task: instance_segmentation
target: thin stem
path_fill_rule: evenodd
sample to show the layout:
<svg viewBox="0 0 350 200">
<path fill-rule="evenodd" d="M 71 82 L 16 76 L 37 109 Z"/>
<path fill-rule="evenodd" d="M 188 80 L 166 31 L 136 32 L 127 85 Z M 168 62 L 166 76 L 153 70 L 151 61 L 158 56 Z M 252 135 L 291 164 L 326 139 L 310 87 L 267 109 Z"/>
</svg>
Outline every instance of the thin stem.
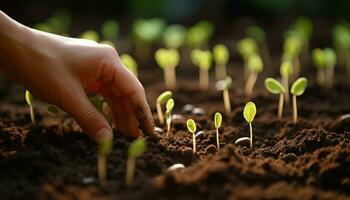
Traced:
<svg viewBox="0 0 350 200">
<path fill-rule="evenodd" d="M 209 88 L 209 73 L 207 69 L 205 69 L 201 68 L 200 71 L 200 75 L 199 73 L 200 77 L 199 83 L 200 85 L 200 89 L 205 90 Z"/>
<path fill-rule="evenodd" d="M 296 95 L 293 95 L 293 123 L 296 124 L 297 122 L 298 113 L 297 112 L 297 104 Z"/>
<path fill-rule="evenodd" d="M 165 124 L 164 123 L 164 118 L 162 110 L 161 105 L 158 101 L 156 105 L 157 110 L 158 118 L 161 125 Z"/>
<path fill-rule="evenodd" d="M 33 125 L 35 125 L 36 121 L 35 122 L 34 108 L 33 106 L 30 106 L 30 114 L 31 120 Z"/>
<path fill-rule="evenodd" d="M 193 133 L 193 154 L 197 153 L 196 152 L 196 142 L 195 133 Z"/>
<path fill-rule="evenodd" d="M 286 92 L 284 94 L 285 100 L 286 104 L 289 104 L 289 77 L 287 76 L 283 77 L 282 78 L 282 82 Z"/>
<path fill-rule="evenodd" d="M 169 66 L 164 69 L 164 72 L 165 84 L 168 89 L 175 89 L 176 87 L 176 78 L 175 67 Z"/>
<path fill-rule="evenodd" d="M 106 155 L 100 154 L 98 154 L 97 159 L 97 166 L 99 182 L 102 186 L 106 184 Z"/>
<path fill-rule="evenodd" d="M 330 67 L 327 67 L 326 72 L 326 84 L 327 88 L 331 88 L 333 87 L 333 83 L 334 69 L 331 65 Z"/>
<path fill-rule="evenodd" d="M 218 65 L 215 67 L 215 71 L 216 79 L 217 81 L 222 80 L 227 76 L 226 67 L 225 65 Z"/>
<path fill-rule="evenodd" d="M 317 82 L 319 86 L 324 86 L 325 84 L 325 76 L 326 78 L 325 74 L 325 70 L 323 69 L 318 69 L 317 72 Z"/>
<path fill-rule="evenodd" d="M 135 167 L 136 163 L 136 159 L 133 157 L 129 156 L 127 161 L 126 178 L 126 184 L 127 186 L 131 186 L 134 178 Z"/>
<path fill-rule="evenodd" d="M 167 119 L 167 131 L 166 136 L 169 137 L 171 129 L 171 119 L 168 121 Z M 171 118 L 171 114 L 169 117 Z"/>
<path fill-rule="evenodd" d="M 283 107 L 283 102 L 284 94 L 282 93 L 280 93 L 279 97 L 278 112 L 278 118 L 281 119 L 282 119 Z"/>
<path fill-rule="evenodd" d="M 246 96 L 249 98 L 253 97 L 252 96 L 253 91 L 257 78 L 257 74 L 255 73 L 250 73 L 248 77 L 248 79 L 246 83 L 245 90 Z"/>
<path fill-rule="evenodd" d="M 224 105 L 225 108 L 226 114 L 230 114 L 231 110 L 231 107 L 229 94 L 228 89 L 226 89 L 223 91 Z"/>
<path fill-rule="evenodd" d="M 252 128 L 252 124 L 250 121 L 249 125 L 250 129 L 250 147 L 252 150 L 253 146 L 253 135 Z"/>
<path fill-rule="evenodd" d="M 216 132 L 217 146 L 218 149 L 220 149 L 219 136 L 219 131 L 217 127 Z"/>
</svg>

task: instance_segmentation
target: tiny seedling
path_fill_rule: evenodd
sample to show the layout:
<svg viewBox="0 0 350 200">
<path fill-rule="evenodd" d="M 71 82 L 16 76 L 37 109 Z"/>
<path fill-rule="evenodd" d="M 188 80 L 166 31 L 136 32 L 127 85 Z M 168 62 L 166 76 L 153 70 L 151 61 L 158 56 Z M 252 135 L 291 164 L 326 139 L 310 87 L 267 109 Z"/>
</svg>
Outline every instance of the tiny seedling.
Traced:
<svg viewBox="0 0 350 200">
<path fill-rule="evenodd" d="M 171 129 L 172 117 L 172 111 L 174 107 L 174 101 L 171 97 L 167 102 L 166 105 L 166 116 L 167 132 L 167 137 L 169 137 Z"/>
<path fill-rule="evenodd" d="M 248 38 L 244 38 L 238 41 L 237 45 L 237 49 L 238 53 L 242 56 L 243 59 L 245 64 L 247 63 L 249 57 L 253 55 L 258 53 L 258 46 L 255 40 L 247 37 Z"/>
<path fill-rule="evenodd" d="M 126 184 L 127 186 L 131 186 L 133 182 L 135 170 L 136 162 L 136 158 L 140 157 L 145 151 L 147 145 L 145 140 L 143 139 L 138 139 L 131 143 L 128 150 L 128 156 L 126 174 Z"/>
<path fill-rule="evenodd" d="M 176 89 L 176 76 L 175 67 L 179 64 L 180 60 L 180 56 L 178 51 L 175 49 L 158 49 L 155 54 L 155 59 L 159 66 L 163 69 L 164 73 L 164 78 L 166 87 L 169 89 Z"/>
<path fill-rule="evenodd" d="M 33 125 L 35 125 L 35 117 L 34 112 L 33 97 L 32 95 L 27 89 L 25 93 L 25 98 L 28 105 L 29 105 L 30 111 L 31 120 Z"/>
<path fill-rule="evenodd" d="M 318 85 L 323 86 L 325 85 L 325 54 L 323 50 L 318 48 L 317 48 L 312 51 L 312 57 L 313 63 L 315 66 L 317 70 L 317 81 Z"/>
<path fill-rule="evenodd" d="M 348 57 L 350 46 L 350 27 L 348 23 L 346 22 L 342 22 L 334 26 L 332 33 L 333 37 L 333 41 L 336 52 L 338 59 L 338 61 L 340 65 L 345 67 L 348 75 L 348 78 L 350 78 L 350 68 L 349 55 Z"/>
<path fill-rule="evenodd" d="M 200 89 L 205 90 L 209 89 L 209 69 L 211 68 L 212 60 L 212 55 L 210 51 L 204 51 L 197 49 L 196 49 L 191 52 L 191 57 L 193 64 L 199 67 L 200 68 L 199 75 L 199 85 Z"/>
<path fill-rule="evenodd" d="M 214 46 L 213 51 L 213 58 L 216 64 L 215 71 L 216 76 L 216 80 L 221 80 L 225 78 L 227 73 L 226 70 L 226 66 L 229 60 L 229 51 L 227 47 L 222 44 L 218 44 Z"/>
<path fill-rule="evenodd" d="M 63 131 L 63 126 L 61 113 L 60 109 L 57 106 L 51 105 L 47 107 L 47 112 L 52 115 L 58 117 L 59 121 L 59 127 L 58 125 L 59 131 L 62 135 Z"/>
<path fill-rule="evenodd" d="M 282 83 L 284 87 L 285 91 L 284 96 L 285 101 L 288 105 L 289 101 L 289 78 L 292 74 L 293 73 L 293 69 L 292 65 L 290 61 L 283 61 L 283 62 L 280 67 L 280 74 L 282 78 Z"/>
<path fill-rule="evenodd" d="M 193 146 L 193 154 L 196 153 L 196 133 L 195 135 L 196 131 L 196 125 L 194 120 L 192 119 L 188 119 L 186 124 L 188 129 L 191 134 L 192 132 Z"/>
<path fill-rule="evenodd" d="M 162 109 L 162 105 L 166 103 L 172 96 L 172 92 L 170 91 L 166 91 L 162 93 L 157 99 L 156 104 L 157 112 L 160 124 L 163 125 L 164 123 L 164 118 Z"/>
<path fill-rule="evenodd" d="M 254 103 L 252 102 L 248 102 L 245 106 L 244 108 L 243 115 L 246 120 L 249 124 L 250 132 L 250 147 L 252 150 L 253 146 L 253 136 L 252 125 L 252 121 L 253 121 L 256 114 L 256 107 Z"/>
<path fill-rule="evenodd" d="M 271 58 L 268 45 L 266 41 L 266 36 L 265 32 L 261 27 L 254 25 L 255 26 L 250 26 L 246 31 L 247 36 L 254 39 L 258 44 L 259 45 L 259 49 L 263 59 L 265 66 L 270 66 L 271 64 Z"/>
<path fill-rule="evenodd" d="M 118 36 L 119 30 L 119 25 L 116 21 L 112 19 L 108 19 L 103 23 L 101 27 L 101 31 L 103 39 L 104 40 L 111 41 L 115 42 Z"/>
<path fill-rule="evenodd" d="M 285 92 L 285 89 L 281 83 L 275 79 L 271 78 L 266 78 L 265 81 L 265 86 L 267 90 L 273 94 L 279 94 L 278 112 L 278 118 L 281 119 L 282 119 L 283 105 L 283 96 Z"/>
<path fill-rule="evenodd" d="M 293 123 L 296 124 L 297 122 L 298 113 L 297 110 L 297 102 L 296 97 L 302 95 L 304 92 L 307 86 L 308 81 L 307 80 L 305 77 L 302 77 L 298 79 L 292 84 L 291 89 L 290 91 L 293 96 Z"/>
<path fill-rule="evenodd" d="M 219 129 L 222 123 L 222 117 L 221 113 L 217 112 L 216 112 L 214 116 L 214 123 L 216 130 L 216 136 L 217 144 L 217 148 L 220 149 L 219 136 Z"/>
<path fill-rule="evenodd" d="M 325 78 L 325 85 L 327 88 L 331 88 L 333 86 L 334 74 L 334 68 L 337 62 L 337 58 L 336 54 L 334 50 L 330 48 L 326 48 L 324 49 L 325 65 L 325 71 L 326 69 Z"/>
<path fill-rule="evenodd" d="M 245 89 L 245 93 L 248 98 L 251 98 L 252 96 L 254 87 L 257 80 L 258 74 L 259 73 L 263 70 L 263 64 L 261 59 L 260 56 L 256 55 L 251 55 L 248 60 L 247 67 L 249 74 L 248 78 L 246 82 Z"/>
<path fill-rule="evenodd" d="M 223 97 L 224 105 L 226 113 L 226 114 L 230 114 L 231 112 L 231 104 L 230 100 L 229 91 L 228 91 L 232 86 L 232 78 L 230 77 L 226 77 L 226 79 L 222 80 L 217 82 L 215 86 L 217 90 L 222 91 L 223 91 Z"/>
<path fill-rule="evenodd" d="M 97 32 L 92 30 L 90 30 L 83 32 L 80 36 L 80 38 L 94 41 L 99 42 L 100 40 L 100 38 Z"/>
<path fill-rule="evenodd" d="M 102 186 L 106 184 L 106 179 L 107 171 L 106 162 L 107 156 L 111 153 L 113 146 L 112 140 L 102 140 L 104 141 L 100 141 L 98 145 L 97 164 L 97 169 L 99 181 Z"/>
<path fill-rule="evenodd" d="M 167 27 L 164 31 L 163 36 L 163 40 L 166 47 L 167 48 L 172 48 L 177 49 L 181 47 L 185 44 L 186 40 L 186 36 L 187 30 L 184 26 L 180 25 L 176 24 L 178 25 L 171 25 Z"/>
<path fill-rule="evenodd" d="M 138 77 L 138 65 L 134 59 L 128 54 L 124 54 L 120 56 L 121 59 L 126 68 L 131 72 L 137 77 Z"/>
<path fill-rule="evenodd" d="M 187 46 L 191 48 L 198 48 L 206 46 L 213 35 L 214 31 L 214 27 L 212 23 L 208 21 L 200 21 L 188 29 L 186 38 L 187 40 Z"/>
<path fill-rule="evenodd" d="M 285 39 L 283 49 L 284 47 L 284 52 L 289 56 L 290 56 L 293 68 L 293 77 L 295 78 L 299 76 L 300 70 L 300 66 L 299 53 L 300 55 L 302 45 L 301 40 L 300 38 L 294 35 L 291 35 Z"/>
</svg>

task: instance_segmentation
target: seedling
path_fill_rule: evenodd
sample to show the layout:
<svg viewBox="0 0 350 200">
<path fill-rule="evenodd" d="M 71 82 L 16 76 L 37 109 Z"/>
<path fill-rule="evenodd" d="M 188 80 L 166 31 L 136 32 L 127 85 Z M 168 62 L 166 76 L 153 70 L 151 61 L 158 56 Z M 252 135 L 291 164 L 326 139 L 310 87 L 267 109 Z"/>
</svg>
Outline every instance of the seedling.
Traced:
<svg viewBox="0 0 350 200">
<path fill-rule="evenodd" d="M 121 59 L 126 68 L 133 74 L 137 77 L 138 77 L 138 65 L 134 59 L 128 54 L 124 54 L 120 56 Z"/>
<path fill-rule="evenodd" d="M 222 117 L 221 113 L 217 112 L 216 111 L 214 118 L 214 123 L 216 130 L 217 147 L 219 149 L 220 149 L 219 136 L 219 129 L 222 123 Z"/>
<path fill-rule="evenodd" d="M 253 136 L 252 125 L 252 121 L 253 121 L 256 114 L 256 107 L 254 103 L 252 102 L 248 102 L 245 106 L 244 108 L 243 115 L 246 120 L 249 124 L 250 132 L 250 147 L 252 150 L 253 146 Z"/>
<path fill-rule="evenodd" d="M 192 119 L 188 119 L 186 124 L 188 129 L 191 134 L 192 132 L 193 146 L 193 154 L 196 153 L 196 139 L 195 134 L 196 136 L 195 132 L 196 134 L 196 125 L 194 120 Z"/>
<path fill-rule="evenodd" d="M 138 139 L 131 143 L 128 150 L 128 156 L 126 174 L 126 184 L 127 186 L 131 186 L 133 182 L 135 170 L 136 162 L 136 158 L 140 157 L 145 151 L 147 145 L 145 140 L 143 139 Z"/>
<path fill-rule="evenodd" d="M 25 98 L 28 105 L 29 105 L 30 111 L 31 120 L 33 125 L 35 125 L 36 121 L 35 123 L 34 107 L 33 102 L 33 97 L 31 93 L 27 90 L 26 90 L 25 94 Z"/>
<path fill-rule="evenodd" d="M 297 122 L 298 113 L 297 110 L 297 102 L 296 97 L 302 95 L 304 92 L 307 86 L 308 81 L 307 80 L 305 77 L 300 77 L 302 78 L 299 78 L 292 84 L 291 89 L 291 93 L 293 96 L 293 123 L 296 124 Z"/>
<path fill-rule="evenodd" d="M 271 78 L 266 78 L 265 81 L 265 86 L 267 90 L 273 94 L 279 94 L 278 112 L 278 118 L 281 119 L 282 119 L 283 105 L 283 96 L 285 92 L 285 89 L 281 83 L 275 79 Z"/>
<path fill-rule="evenodd" d="M 260 52 L 262 56 L 264 63 L 266 66 L 270 66 L 271 65 L 271 61 L 270 54 L 267 42 L 266 41 L 266 35 L 264 30 L 260 27 L 255 25 L 256 26 L 251 26 L 247 29 L 246 33 L 248 37 L 252 38 L 258 43 Z"/>
<path fill-rule="evenodd" d="M 211 38 L 214 32 L 214 27 L 212 23 L 208 21 L 201 21 L 194 25 L 195 26 L 190 27 L 187 33 L 187 43 L 188 47 L 193 48 L 198 48 L 206 46 Z"/>
<path fill-rule="evenodd" d="M 170 25 L 172 26 L 168 26 L 164 31 L 163 36 L 163 40 L 166 47 L 167 48 L 172 48 L 177 49 L 181 47 L 185 44 L 186 40 L 186 35 L 187 31 L 185 27 L 181 25 Z"/>
<path fill-rule="evenodd" d="M 199 77 L 199 85 L 200 89 L 205 90 L 207 90 L 209 87 L 209 69 L 211 68 L 212 60 L 212 56 L 210 51 L 204 51 L 197 49 L 196 49 L 191 52 L 191 57 L 193 64 L 199 67 L 200 68 Z"/>
<path fill-rule="evenodd" d="M 166 105 L 166 116 L 167 132 L 167 137 L 169 137 L 171 129 L 172 117 L 172 111 L 174 107 L 174 101 L 171 97 L 167 102 Z"/>
<path fill-rule="evenodd" d="M 99 42 L 100 38 L 97 32 L 92 30 L 87 30 L 89 31 L 86 31 L 80 35 L 80 38 L 94 41 Z"/>
<path fill-rule="evenodd" d="M 172 96 L 172 92 L 170 91 L 166 91 L 162 93 L 157 99 L 156 104 L 157 112 L 160 124 L 163 125 L 164 123 L 164 118 L 162 109 L 162 105 L 166 103 Z"/>
<path fill-rule="evenodd" d="M 312 51 L 312 59 L 315 66 L 317 70 L 317 81 L 318 85 L 323 86 L 324 86 L 325 82 L 325 56 L 324 51 L 318 48 L 317 48 Z"/>
<path fill-rule="evenodd" d="M 115 20 L 111 19 L 109 19 L 104 22 L 101 27 L 101 31 L 103 40 L 112 41 L 116 41 L 119 31 L 119 25 Z"/>
<path fill-rule="evenodd" d="M 263 69 L 263 64 L 261 59 L 260 56 L 256 55 L 251 55 L 248 60 L 247 67 L 249 74 L 248 78 L 246 82 L 245 89 L 245 93 L 248 98 L 251 98 L 253 93 L 253 91 L 258 75 Z"/>
<path fill-rule="evenodd" d="M 334 68 L 337 62 L 337 58 L 336 54 L 334 50 L 330 48 L 325 48 L 324 50 L 325 62 L 326 72 L 325 81 L 326 79 L 325 85 L 327 88 L 331 88 L 333 86 L 334 74 Z"/>
<path fill-rule="evenodd" d="M 293 77 L 295 78 L 299 76 L 300 70 L 300 64 L 299 55 L 301 50 L 302 44 L 300 38 L 294 35 L 287 37 L 284 42 L 284 52 L 287 53 L 288 56 L 290 56 L 293 68 Z"/>
<path fill-rule="evenodd" d="M 163 69 L 165 82 L 166 87 L 170 89 L 176 89 L 176 76 L 175 67 L 179 64 L 180 60 L 179 52 L 177 50 L 173 49 L 158 49 L 155 54 L 155 59 L 159 66 Z"/>
<path fill-rule="evenodd" d="M 229 59 L 229 52 L 227 48 L 227 47 L 222 44 L 217 44 L 213 49 L 213 57 L 216 64 L 215 70 L 216 78 L 217 80 L 221 80 L 225 78 L 227 73 L 226 70 L 226 66 Z"/>
<path fill-rule="evenodd" d="M 289 78 L 292 74 L 293 73 L 293 69 L 292 65 L 290 61 L 283 61 L 283 62 L 280 67 L 280 74 L 282 79 L 282 83 L 284 87 L 285 90 L 284 95 L 285 102 L 288 104 L 289 102 Z"/>
<path fill-rule="evenodd" d="M 232 78 L 227 76 L 225 80 L 218 81 L 215 86 L 217 90 L 222 91 L 223 91 L 223 97 L 224 105 L 226 113 L 226 114 L 230 114 L 231 110 L 231 106 L 229 92 L 229 88 L 231 88 L 232 84 Z"/>
<path fill-rule="evenodd" d="M 239 40 L 237 44 L 237 50 L 239 54 L 240 54 L 243 60 L 244 64 L 244 77 L 247 78 L 248 76 L 248 71 L 247 67 L 248 63 L 248 59 L 253 55 L 258 53 L 258 46 L 255 40 L 251 38 L 244 38 L 240 40 Z"/>
<path fill-rule="evenodd" d="M 51 105 L 47 107 L 47 112 L 52 115 L 58 117 L 59 121 L 59 127 L 58 125 L 59 131 L 62 135 L 63 131 L 63 127 L 62 118 L 60 114 L 61 113 L 60 109 L 57 106 Z"/>
<path fill-rule="evenodd" d="M 106 162 L 107 156 L 111 153 L 113 146 L 113 144 L 111 140 L 104 140 L 99 142 L 99 147 L 97 157 L 97 169 L 99 181 L 102 186 L 106 184 L 106 179 L 107 171 Z"/>
<path fill-rule="evenodd" d="M 348 75 L 349 79 L 350 77 L 350 64 L 349 59 L 350 39 L 350 27 L 348 23 L 347 22 L 344 22 L 337 24 L 333 29 L 332 33 L 333 37 L 333 44 L 337 53 L 338 60 L 340 65 L 346 67 L 346 68 Z"/>
</svg>

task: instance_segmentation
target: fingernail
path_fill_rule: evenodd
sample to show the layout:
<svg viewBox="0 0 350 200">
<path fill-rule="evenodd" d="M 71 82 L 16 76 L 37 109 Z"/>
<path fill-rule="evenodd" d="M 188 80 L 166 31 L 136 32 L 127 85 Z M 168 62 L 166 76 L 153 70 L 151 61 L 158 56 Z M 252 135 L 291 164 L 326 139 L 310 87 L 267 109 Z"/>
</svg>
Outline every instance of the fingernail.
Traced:
<svg viewBox="0 0 350 200">
<path fill-rule="evenodd" d="M 111 140 L 113 139 L 113 135 L 111 131 L 110 130 L 106 128 L 101 128 L 103 129 L 98 130 L 95 135 L 95 138 L 96 142 L 104 141 L 107 140 Z"/>
</svg>

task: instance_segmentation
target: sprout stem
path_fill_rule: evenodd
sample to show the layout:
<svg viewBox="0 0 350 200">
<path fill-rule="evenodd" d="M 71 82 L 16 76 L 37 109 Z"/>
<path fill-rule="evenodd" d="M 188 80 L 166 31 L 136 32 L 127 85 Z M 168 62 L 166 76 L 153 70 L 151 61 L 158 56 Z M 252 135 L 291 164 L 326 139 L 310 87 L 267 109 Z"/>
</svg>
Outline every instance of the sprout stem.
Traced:
<svg viewBox="0 0 350 200">
<path fill-rule="evenodd" d="M 231 107 L 229 94 L 228 89 L 226 89 L 223 91 L 224 105 L 225 108 L 226 114 L 230 114 L 231 110 Z"/>
<path fill-rule="evenodd" d="M 166 67 L 164 70 L 164 72 L 165 84 L 168 89 L 175 89 L 176 87 L 176 78 L 175 67 Z"/>
<path fill-rule="evenodd" d="M 103 186 L 106 184 L 106 155 L 102 154 L 98 154 L 97 159 L 97 163 L 99 183 L 100 183 L 102 187 Z"/>
<path fill-rule="evenodd" d="M 252 128 L 252 124 L 250 121 L 249 125 L 250 129 L 250 147 L 252 150 L 253 146 L 253 135 Z"/>
<path fill-rule="evenodd" d="M 328 88 L 332 88 L 333 86 L 334 69 L 333 67 L 332 67 L 328 67 L 326 70 L 326 75 L 325 73 L 326 77 L 326 87 Z"/>
<path fill-rule="evenodd" d="M 127 186 L 131 186 L 134 178 L 134 173 L 135 169 L 136 161 L 135 157 L 129 156 L 127 162 L 126 180 L 126 184 Z"/>
<path fill-rule="evenodd" d="M 296 95 L 293 95 L 293 123 L 296 124 L 297 122 L 298 113 L 297 112 L 297 104 Z"/>
<path fill-rule="evenodd" d="M 319 69 L 317 72 L 317 81 L 319 86 L 324 86 L 325 84 L 325 70 L 323 69 Z"/>
<path fill-rule="evenodd" d="M 226 66 L 224 65 L 217 65 L 215 68 L 216 81 L 217 80 L 223 80 L 227 75 Z"/>
<path fill-rule="evenodd" d="M 283 105 L 283 103 L 284 99 L 283 101 L 284 95 L 283 93 L 280 93 L 279 99 L 278 110 L 278 118 L 281 119 L 282 119 Z"/>
<path fill-rule="evenodd" d="M 289 104 L 289 80 L 288 76 L 284 76 L 286 77 L 282 77 L 282 82 L 285 89 L 284 97 L 286 104 Z"/>
<path fill-rule="evenodd" d="M 167 131 L 166 136 L 169 137 L 171 129 L 171 120 L 169 121 L 167 121 Z M 171 116 L 170 115 L 170 117 L 171 117 Z"/>
<path fill-rule="evenodd" d="M 219 136 L 219 131 L 217 127 L 216 132 L 217 146 L 218 149 L 220 149 Z"/>
<path fill-rule="evenodd" d="M 197 153 L 196 152 L 196 140 L 194 132 L 193 134 L 193 154 Z"/>
<path fill-rule="evenodd" d="M 209 87 L 209 71 L 210 70 L 206 69 L 201 68 L 200 71 L 200 75 L 199 73 L 200 78 L 199 83 L 200 89 L 205 90 L 207 90 Z"/>
<path fill-rule="evenodd" d="M 250 73 L 247 80 L 245 88 L 245 92 L 247 97 L 250 98 L 251 98 L 252 94 L 253 94 L 253 90 L 257 79 L 257 74 L 255 73 Z"/>
<path fill-rule="evenodd" d="M 33 125 L 35 125 L 36 121 L 35 122 L 34 108 L 33 106 L 30 106 L 30 114 L 31 120 Z"/>
<path fill-rule="evenodd" d="M 157 112 L 160 124 L 163 125 L 164 123 L 164 118 L 162 110 L 161 105 L 158 101 L 156 104 Z"/>
</svg>

